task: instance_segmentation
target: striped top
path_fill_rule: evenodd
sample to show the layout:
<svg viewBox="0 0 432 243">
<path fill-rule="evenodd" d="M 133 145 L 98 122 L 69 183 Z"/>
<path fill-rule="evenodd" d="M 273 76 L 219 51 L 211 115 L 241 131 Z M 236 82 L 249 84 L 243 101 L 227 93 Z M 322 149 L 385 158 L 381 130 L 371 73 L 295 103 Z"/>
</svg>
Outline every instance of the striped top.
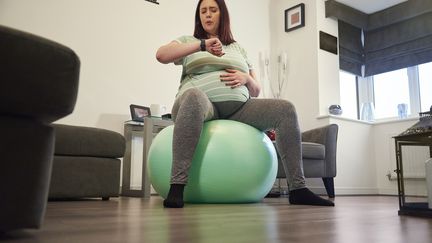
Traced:
<svg viewBox="0 0 432 243">
<path fill-rule="evenodd" d="M 217 57 L 207 52 L 197 52 L 175 61 L 175 65 L 183 65 L 183 71 L 180 86 L 176 98 L 182 94 L 187 90 L 191 88 L 198 88 L 204 92 L 209 98 L 211 102 L 234 101 L 246 102 L 250 96 L 247 87 L 243 85 L 236 88 L 232 88 L 220 80 L 220 75 L 226 73 L 225 69 L 234 69 L 246 73 L 252 68 L 246 54 L 245 50 L 236 42 L 235 42 L 227 46 L 223 45 L 223 50 L 226 54 L 221 57 Z M 175 40 L 180 43 L 186 43 L 197 42 L 200 40 L 192 36 L 183 36 Z"/>
</svg>

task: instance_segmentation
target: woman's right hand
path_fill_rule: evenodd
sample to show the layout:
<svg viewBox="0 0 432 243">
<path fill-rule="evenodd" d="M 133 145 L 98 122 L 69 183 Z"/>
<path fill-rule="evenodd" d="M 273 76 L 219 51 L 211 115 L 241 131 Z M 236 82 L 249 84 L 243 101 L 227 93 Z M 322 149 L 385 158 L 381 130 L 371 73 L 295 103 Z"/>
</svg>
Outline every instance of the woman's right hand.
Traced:
<svg viewBox="0 0 432 243">
<path fill-rule="evenodd" d="M 217 38 L 212 38 L 205 40 L 206 48 L 207 52 L 211 53 L 213 55 L 220 57 L 224 55 L 225 54 L 223 51 L 222 42 Z"/>
</svg>

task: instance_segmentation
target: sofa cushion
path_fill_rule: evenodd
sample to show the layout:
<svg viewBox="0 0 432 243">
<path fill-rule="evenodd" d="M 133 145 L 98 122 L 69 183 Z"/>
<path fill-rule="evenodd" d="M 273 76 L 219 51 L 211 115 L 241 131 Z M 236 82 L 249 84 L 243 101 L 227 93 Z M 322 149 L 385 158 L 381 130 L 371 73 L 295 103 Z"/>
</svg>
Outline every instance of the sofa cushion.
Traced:
<svg viewBox="0 0 432 243">
<path fill-rule="evenodd" d="M 303 158 L 306 159 L 311 159 L 324 160 L 325 158 L 325 146 L 321 144 L 309 142 L 302 142 L 302 146 Z"/>
<path fill-rule="evenodd" d="M 34 119 L 46 123 L 50 123 L 69 114 L 73 111 L 77 98 L 80 63 L 78 56 L 69 48 L 50 40 L 27 33 L 9 28 L 4 26 L 0 26 L 0 75 L 2 78 L 2 86 L 0 89 L 0 114 Z"/>
<path fill-rule="evenodd" d="M 78 156 L 100 157 L 113 158 L 119 158 L 123 157 L 125 150 L 125 140 L 123 136 L 116 132 L 104 129 L 57 124 L 53 124 L 55 131 L 55 155 Z"/>
<path fill-rule="evenodd" d="M 80 198 L 87 197 L 117 197 L 119 194 L 120 170 L 120 160 L 113 158 L 107 158 L 72 156 L 61 156 L 57 155 L 54 156 L 49 196 L 50 199 Z"/>
</svg>

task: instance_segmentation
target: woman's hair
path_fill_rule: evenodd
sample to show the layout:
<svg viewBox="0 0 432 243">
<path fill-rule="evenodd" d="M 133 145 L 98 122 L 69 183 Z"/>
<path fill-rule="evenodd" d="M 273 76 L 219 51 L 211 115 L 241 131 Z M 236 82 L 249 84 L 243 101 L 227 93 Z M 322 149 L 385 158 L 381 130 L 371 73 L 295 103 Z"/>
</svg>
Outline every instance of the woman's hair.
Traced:
<svg viewBox="0 0 432 243">
<path fill-rule="evenodd" d="M 230 25 L 230 20 L 228 10 L 224 0 L 215 0 L 219 7 L 220 13 L 220 17 L 218 35 L 219 39 L 224 45 L 228 45 L 234 42 L 236 42 L 235 41 L 231 32 Z M 200 17 L 200 8 L 201 2 L 204 0 L 199 0 L 196 9 L 195 20 L 195 24 L 194 37 L 198 38 L 199 39 L 205 39 L 209 38 L 207 33 L 204 29 L 201 22 Z"/>
</svg>

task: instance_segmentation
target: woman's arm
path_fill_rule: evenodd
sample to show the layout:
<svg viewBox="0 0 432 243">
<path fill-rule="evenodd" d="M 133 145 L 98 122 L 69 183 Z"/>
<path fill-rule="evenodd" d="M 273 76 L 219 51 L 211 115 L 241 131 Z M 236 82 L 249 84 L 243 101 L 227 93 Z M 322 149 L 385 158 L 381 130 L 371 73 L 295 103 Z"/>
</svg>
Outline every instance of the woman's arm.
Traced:
<svg viewBox="0 0 432 243">
<path fill-rule="evenodd" d="M 250 96 L 252 97 L 258 97 L 259 94 L 261 89 L 260 85 L 256 79 L 255 71 L 251 70 L 250 69 L 249 74 L 233 69 L 226 69 L 227 73 L 220 76 L 221 77 L 221 81 L 224 82 L 227 86 L 231 86 L 231 88 L 235 88 L 244 85 L 248 88 Z"/>
<path fill-rule="evenodd" d="M 251 79 L 247 84 L 246 82 L 246 87 L 248 88 L 249 92 L 252 97 L 258 97 L 260 93 L 261 89 L 261 87 L 258 81 L 257 80 L 255 72 L 252 70 L 249 71 L 249 77 L 250 75 Z"/>
<path fill-rule="evenodd" d="M 156 58 L 160 63 L 167 64 L 186 56 L 196 52 L 200 51 L 200 43 L 199 41 L 192 43 L 181 43 L 174 41 L 162 46 L 158 49 L 156 54 Z"/>
<path fill-rule="evenodd" d="M 191 54 L 201 51 L 200 41 L 195 42 L 191 43 L 180 43 L 176 41 L 173 41 L 169 43 L 160 47 L 156 54 L 156 59 L 163 64 L 167 64 Z M 206 50 L 210 53 L 216 56 L 221 56 L 224 54 L 222 48 L 222 44 L 218 38 L 213 38 L 205 40 Z"/>
</svg>

